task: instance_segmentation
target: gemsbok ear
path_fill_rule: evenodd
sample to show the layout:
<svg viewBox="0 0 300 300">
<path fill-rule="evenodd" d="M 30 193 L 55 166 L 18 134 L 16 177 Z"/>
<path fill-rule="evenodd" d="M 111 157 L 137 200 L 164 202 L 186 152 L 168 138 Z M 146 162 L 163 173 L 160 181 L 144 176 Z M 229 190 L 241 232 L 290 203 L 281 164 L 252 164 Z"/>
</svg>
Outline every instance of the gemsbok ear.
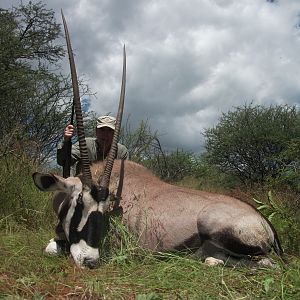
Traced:
<svg viewBox="0 0 300 300">
<path fill-rule="evenodd" d="M 62 178 L 58 176 L 51 174 L 35 172 L 32 176 L 35 184 L 41 191 L 54 191 L 61 190 L 61 188 L 62 184 L 58 184 L 62 181 Z"/>
</svg>

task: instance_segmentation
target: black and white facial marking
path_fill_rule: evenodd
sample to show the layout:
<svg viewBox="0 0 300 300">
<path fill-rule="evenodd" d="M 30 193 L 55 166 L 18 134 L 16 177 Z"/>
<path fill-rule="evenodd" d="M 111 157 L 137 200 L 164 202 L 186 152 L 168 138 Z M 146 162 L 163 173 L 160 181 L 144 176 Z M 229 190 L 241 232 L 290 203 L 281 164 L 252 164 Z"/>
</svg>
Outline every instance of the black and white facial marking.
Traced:
<svg viewBox="0 0 300 300">
<path fill-rule="evenodd" d="M 83 185 L 80 179 L 76 177 L 70 177 L 65 179 L 57 175 L 36 173 L 33 176 L 34 181 L 38 188 L 43 191 L 58 191 L 63 192 L 65 196 L 58 209 L 58 215 L 67 239 L 70 244 L 70 252 L 77 265 L 81 267 L 87 266 L 92 268 L 97 266 L 99 257 L 99 248 L 101 240 L 105 234 L 108 227 L 108 218 L 106 215 L 109 205 L 110 200 L 101 201 L 97 200 L 97 188 L 93 186 L 91 189 Z"/>
<path fill-rule="evenodd" d="M 81 266 L 84 265 L 91 267 L 95 267 L 97 265 L 99 257 L 99 248 L 101 240 L 105 235 L 108 225 L 108 220 L 106 213 L 109 207 L 109 200 L 98 202 L 94 192 L 96 188 L 92 186 L 92 189 L 84 188 L 82 194 L 76 199 L 76 203 L 73 202 L 66 216 L 65 221 L 66 225 L 64 227 L 66 232 L 70 233 L 68 238 L 71 245 L 70 250 L 73 257 L 76 263 Z"/>
</svg>

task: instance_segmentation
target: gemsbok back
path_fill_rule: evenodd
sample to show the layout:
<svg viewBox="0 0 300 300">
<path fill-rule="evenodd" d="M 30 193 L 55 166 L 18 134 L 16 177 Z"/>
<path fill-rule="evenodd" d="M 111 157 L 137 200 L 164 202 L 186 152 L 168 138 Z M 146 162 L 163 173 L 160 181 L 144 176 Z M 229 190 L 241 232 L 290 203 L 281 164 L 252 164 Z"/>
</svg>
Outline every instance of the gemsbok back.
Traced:
<svg viewBox="0 0 300 300">
<path fill-rule="evenodd" d="M 169 251 L 189 249 L 202 259 L 208 264 L 213 265 L 226 263 L 251 265 L 272 266 L 273 264 L 267 256 L 273 248 L 278 256 L 282 256 L 283 252 L 276 232 L 271 223 L 252 206 L 237 199 L 228 196 L 174 186 L 160 180 L 144 167 L 131 161 L 120 161 L 114 159 L 116 152 L 124 105 L 126 74 L 126 61 L 125 46 L 123 52 L 123 70 L 121 92 L 113 143 L 106 162 L 101 162 L 90 166 L 87 154 L 75 66 L 67 26 L 63 16 L 72 76 L 77 130 L 81 154 L 82 172 L 81 176 L 65 178 L 52 174 L 34 173 L 33 178 L 36 185 L 42 191 L 58 191 L 54 198 L 54 207 L 70 248 L 70 252 L 76 264 L 81 267 L 87 266 L 92 268 L 98 266 L 100 241 L 106 233 L 105 229 L 112 210 L 120 205 L 123 209 L 123 221 L 137 237 L 141 246 L 154 251 Z"/>
</svg>

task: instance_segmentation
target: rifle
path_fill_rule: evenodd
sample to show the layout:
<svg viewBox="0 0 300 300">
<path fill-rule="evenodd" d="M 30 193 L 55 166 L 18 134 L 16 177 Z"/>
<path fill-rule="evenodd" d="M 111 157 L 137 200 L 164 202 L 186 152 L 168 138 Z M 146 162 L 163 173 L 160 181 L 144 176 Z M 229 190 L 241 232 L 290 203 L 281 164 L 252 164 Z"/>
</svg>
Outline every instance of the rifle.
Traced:
<svg viewBox="0 0 300 300">
<path fill-rule="evenodd" d="M 66 178 L 70 177 L 71 158 L 72 143 L 71 137 L 67 142 L 66 141 L 64 147 L 66 147 L 66 158 L 64 162 L 63 169 L 63 177 Z M 71 116 L 70 123 L 72 126 L 74 122 L 74 101 L 73 99 L 72 110 Z"/>
</svg>

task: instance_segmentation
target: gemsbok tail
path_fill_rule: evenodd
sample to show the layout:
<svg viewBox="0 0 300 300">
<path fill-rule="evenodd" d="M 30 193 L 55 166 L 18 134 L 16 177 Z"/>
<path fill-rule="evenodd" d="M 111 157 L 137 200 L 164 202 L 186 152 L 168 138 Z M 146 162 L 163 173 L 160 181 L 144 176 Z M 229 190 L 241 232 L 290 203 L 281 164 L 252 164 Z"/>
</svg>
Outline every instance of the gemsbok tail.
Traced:
<svg viewBox="0 0 300 300">
<path fill-rule="evenodd" d="M 274 237 L 274 239 L 273 248 L 276 254 L 284 261 L 285 261 L 284 257 L 282 256 L 284 256 L 284 252 L 282 248 L 281 244 L 276 231 L 273 227 L 274 226 L 272 226 Z"/>
</svg>

